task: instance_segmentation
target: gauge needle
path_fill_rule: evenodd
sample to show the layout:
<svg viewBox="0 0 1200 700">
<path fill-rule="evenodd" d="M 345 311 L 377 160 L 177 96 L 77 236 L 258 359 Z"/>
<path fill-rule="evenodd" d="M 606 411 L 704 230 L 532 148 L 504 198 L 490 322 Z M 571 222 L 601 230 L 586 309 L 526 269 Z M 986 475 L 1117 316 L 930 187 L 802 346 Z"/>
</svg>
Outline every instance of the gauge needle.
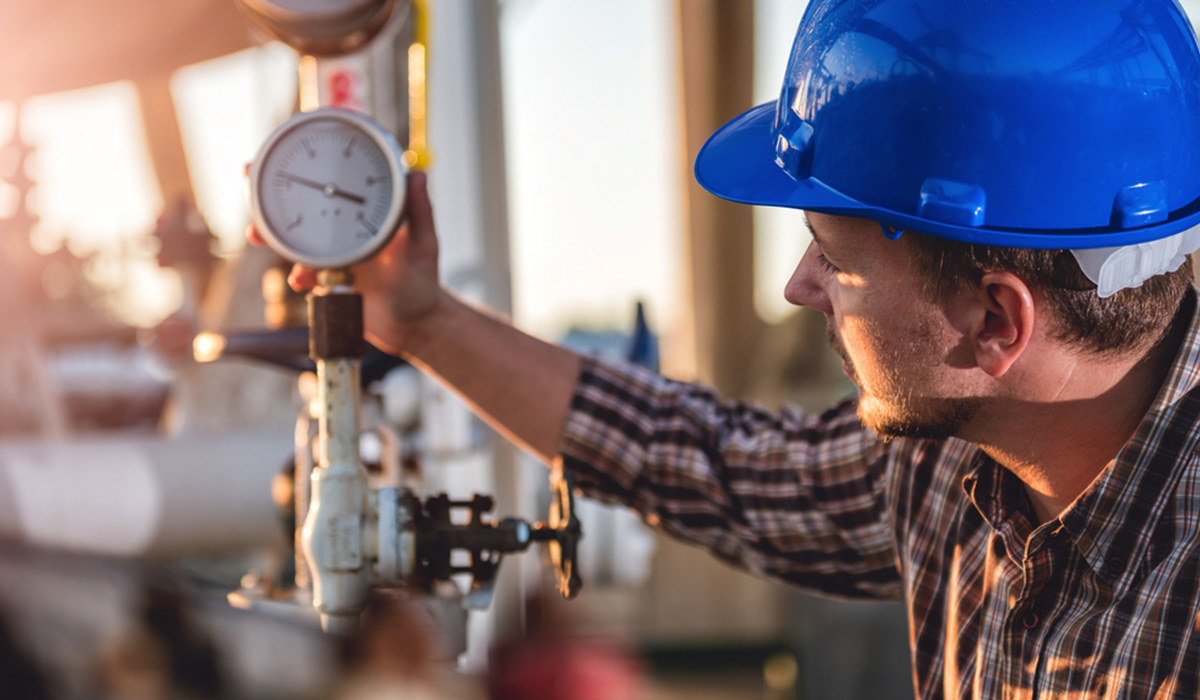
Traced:
<svg viewBox="0 0 1200 700">
<path fill-rule="evenodd" d="M 359 204 L 364 204 L 365 200 L 362 196 L 356 195 L 342 190 L 334 183 L 323 184 L 286 172 L 280 172 L 278 176 L 291 181 L 315 189 L 320 190 L 328 197 L 340 197 Z"/>
</svg>

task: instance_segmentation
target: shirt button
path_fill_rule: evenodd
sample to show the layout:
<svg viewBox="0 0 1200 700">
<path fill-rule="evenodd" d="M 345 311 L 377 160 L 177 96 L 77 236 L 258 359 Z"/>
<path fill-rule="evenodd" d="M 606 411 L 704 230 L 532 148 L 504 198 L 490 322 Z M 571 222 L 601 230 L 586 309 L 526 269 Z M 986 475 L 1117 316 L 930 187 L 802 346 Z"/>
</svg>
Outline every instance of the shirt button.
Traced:
<svg viewBox="0 0 1200 700">
<path fill-rule="evenodd" d="M 1023 617 L 1022 622 L 1023 625 L 1026 629 L 1031 630 L 1037 627 L 1040 621 L 1039 616 L 1033 612 L 1029 612 Z"/>
<path fill-rule="evenodd" d="M 1125 561 L 1117 557 L 1111 557 L 1108 562 L 1108 567 L 1110 571 L 1118 575 L 1124 572 L 1126 567 Z"/>
</svg>

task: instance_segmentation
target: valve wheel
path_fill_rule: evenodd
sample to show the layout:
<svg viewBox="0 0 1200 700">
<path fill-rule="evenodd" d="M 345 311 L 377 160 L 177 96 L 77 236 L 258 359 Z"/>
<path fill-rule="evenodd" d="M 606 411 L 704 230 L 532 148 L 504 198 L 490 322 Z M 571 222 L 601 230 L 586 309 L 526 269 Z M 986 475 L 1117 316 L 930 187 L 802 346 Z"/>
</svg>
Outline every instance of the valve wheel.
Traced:
<svg viewBox="0 0 1200 700">
<path fill-rule="evenodd" d="M 577 564 L 577 545 L 581 535 L 581 525 L 575 513 L 572 483 L 559 461 L 551 468 L 550 477 L 551 503 L 548 511 L 547 524 L 555 536 L 547 542 L 549 554 L 555 573 L 559 591 L 565 599 L 572 599 L 577 596 L 582 587 L 582 580 L 578 573 Z"/>
</svg>

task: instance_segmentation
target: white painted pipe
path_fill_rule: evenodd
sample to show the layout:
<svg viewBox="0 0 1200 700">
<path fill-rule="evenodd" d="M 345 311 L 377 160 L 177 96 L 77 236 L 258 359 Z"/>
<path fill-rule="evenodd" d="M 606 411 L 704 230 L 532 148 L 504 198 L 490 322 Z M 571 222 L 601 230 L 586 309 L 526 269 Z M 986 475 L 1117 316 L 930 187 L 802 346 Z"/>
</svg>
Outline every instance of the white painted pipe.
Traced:
<svg viewBox="0 0 1200 700">
<path fill-rule="evenodd" d="M 368 480 L 359 461 L 359 361 L 350 359 L 317 359 L 319 393 L 322 409 L 319 419 L 318 464 L 311 477 L 311 499 L 301 538 L 303 550 L 310 569 L 314 606 L 321 615 L 322 627 L 328 632 L 343 633 L 353 631 L 366 600 L 370 570 L 363 544 Z"/>
<path fill-rule="evenodd" d="M 271 481 L 291 454 L 291 437 L 285 431 L 168 438 L 152 436 L 103 436 L 55 441 L 0 441 L 0 536 L 42 547 L 118 556 L 162 556 L 237 550 L 284 541 L 271 493 Z"/>
</svg>

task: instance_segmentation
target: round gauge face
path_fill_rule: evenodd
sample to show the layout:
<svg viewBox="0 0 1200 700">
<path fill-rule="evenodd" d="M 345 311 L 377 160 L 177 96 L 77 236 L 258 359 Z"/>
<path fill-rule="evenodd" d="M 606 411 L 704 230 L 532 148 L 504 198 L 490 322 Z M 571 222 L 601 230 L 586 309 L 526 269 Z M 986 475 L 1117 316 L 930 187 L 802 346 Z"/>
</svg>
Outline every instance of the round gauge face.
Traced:
<svg viewBox="0 0 1200 700">
<path fill-rule="evenodd" d="M 343 268 L 369 257 L 388 241 L 399 225 L 405 189 L 405 169 L 398 144 L 384 129 L 361 115 L 340 109 L 326 108 L 296 115 L 275 130 L 250 168 L 251 197 L 257 226 L 271 247 L 289 260 L 319 269 Z"/>
</svg>

